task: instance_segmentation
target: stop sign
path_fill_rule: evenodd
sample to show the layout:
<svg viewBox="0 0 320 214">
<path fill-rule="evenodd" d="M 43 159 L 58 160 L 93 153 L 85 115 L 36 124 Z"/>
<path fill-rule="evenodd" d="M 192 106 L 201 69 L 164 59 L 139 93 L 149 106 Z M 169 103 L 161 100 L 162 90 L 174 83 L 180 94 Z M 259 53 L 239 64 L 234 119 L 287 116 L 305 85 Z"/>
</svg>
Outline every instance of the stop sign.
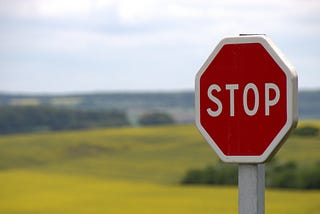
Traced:
<svg viewBox="0 0 320 214">
<path fill-rule="evenodd" d="M 261 163 L 271 158 L 286 138 L 291 130 L 297 125 L 297 75 L 293 67 L 268 37 L 260 36 L 244 36 L 225 38 L 219 43 L 196 75 L 195 92 L 196 125 L 202 134 L 223 162 L 248 163 Z"/>
</svg>

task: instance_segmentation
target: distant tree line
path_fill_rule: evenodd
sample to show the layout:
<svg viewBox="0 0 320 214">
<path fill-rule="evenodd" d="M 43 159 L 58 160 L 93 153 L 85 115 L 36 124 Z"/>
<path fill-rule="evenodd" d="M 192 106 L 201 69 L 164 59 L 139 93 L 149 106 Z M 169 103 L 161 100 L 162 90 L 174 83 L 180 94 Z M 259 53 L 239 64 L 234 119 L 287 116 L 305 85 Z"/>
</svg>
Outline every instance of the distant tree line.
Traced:
<svg viewBox="0 0 320 214">
<path fill-rule="evenodd" d="M 316 127 L 314 127 L 309 125 L 307 126 L 300 127 L 294 130 L 293 134 L 297 136 L 308 137 L 314 137 L 319 135 L 320 133 L 319 129 Z"/>
<path fill-rule="evenodd" d="M 300 167 L 294 162 L 288 162 L 282 163 L 277 161 L 273 161 L 266 164 L 266 187 L 279 188 L 306 189 L 320 189 L 320 164 L 319 162 L 313 165 L 308 166 Z M 194 169 L 187 171 L 187 172 L 181 181 L 182 184 L 203 185 L 237 185 L 238 179 L 237 169 L 237 165 L 224 164 L 220 163 L 213 166 L 208 166 L 202 169 Z"/>
<path fill-rule="evenodd" d="M 192 169 L 187 171 L 187 172 L 181 181 L 182 184 L 198 184 L 219 185 L 236 185 L 238 180 L 237 177 L 237 165 L 232 165 L 219 163 L 213 166 L 208 166 L 202 169 Z"/>
<path fill-rule="evenodd" d="M 109 127 L 130 126 L 131 124 L 125 111 L 121 110 L 84 110 L 53 107 L 54 106 L 16 106 L 0 105 L 0 134 L 6 134 L 21 133 L 41 131 L 51 131 L 85 129 L 89 129 L 99 127 Z M 161 112 L 149 112 L 142 115 L 138 120 L 139 125 L 145 126 L 148 125 L 156 125 L 171 124 L 175 122 L 171 115 Z"/>
<path fill-rule="evenodd" d="M 150 112 L 144 114 L 139 118 L 138 123 L 143 126 L 154 125 L 158 125 L 171 124 L 175 123 L 173 117 L 166 113 L 162 112 Z"/>
<path fill-rule="evenodd" d="M 0 106 L 0 134 L 4 134 L 50 130 L 55 130 L 53 131 L 61 130 L 84 129 L 99 127 L 104 127 L 125 126 L 129 125 L 129 121 L 125 112 L 117 110 L 99 111 L 88 111 L 69 109 L 50 107 L 52 106 Z"/>
<path fill-rule="evenodd" d="M 173 108 L 192 109 L 194 104 L 194 93 L 191 91 L 187 91 L 183 92 L 153 92 L 155 93 L 148 92 L 142 93 L 144 92 L 129 92 L 107 93 L 78 94 L 60 95 L 20 95 L 4 94 L 0 92 L 0 105 L 7 105 L 12 103 L 12 101 L 27 100 L 35 100 L 41 105 L 48 105 L 63 106 L 67 106 L 78 109 L 92 110 L 103 109 L 122 109 L 120 110 L 129 109 L 143 109 L 147 110 Z M 63 103 L 63 104 L 55 102 L 62 99 L 66 101 L 71 100 L 69 101 L 75 100 L 78 102 Z"/>
</svg>

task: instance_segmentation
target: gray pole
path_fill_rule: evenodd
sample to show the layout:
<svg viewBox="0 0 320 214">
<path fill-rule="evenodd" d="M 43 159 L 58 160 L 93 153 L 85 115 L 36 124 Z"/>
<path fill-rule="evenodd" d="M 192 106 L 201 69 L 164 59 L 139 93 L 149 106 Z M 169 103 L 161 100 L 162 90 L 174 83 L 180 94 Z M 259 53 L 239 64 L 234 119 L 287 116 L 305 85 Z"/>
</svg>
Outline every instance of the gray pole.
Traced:
<svg viewBox="0 0 320 214">
<path fill-rule="evenodd" d="M 238 214 L 264 214 L 265 212 L 264 202 L 265 202 L 265 164 L 239 164 L 238 169 Z"/>
</svg>

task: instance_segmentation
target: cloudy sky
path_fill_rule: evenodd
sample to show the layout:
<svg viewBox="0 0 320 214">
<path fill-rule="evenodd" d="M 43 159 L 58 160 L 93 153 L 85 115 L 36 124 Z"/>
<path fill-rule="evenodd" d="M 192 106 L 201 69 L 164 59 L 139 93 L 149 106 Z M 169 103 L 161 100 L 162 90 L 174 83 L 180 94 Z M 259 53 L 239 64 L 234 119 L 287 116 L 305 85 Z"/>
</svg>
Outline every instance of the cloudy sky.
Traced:
<svg viewBox="0 0 320 214">
<path fill-rule="evenodd" d="M 104 91 L 190 90 L 194 88 L 194 79 L 196 73 L 218 42 L 225 36 L 236 36 L 240 33 L 263 33 L 268 35 L 282 51 L 296 68 L 299 74 L 299 89 L 311 89 L 320 88 L 320 0 L 268 0 L 264 1 L 250 0 L 207 0 L 203 1 L 199 0 L 0 0 L 0 92 L 64 93 Z"/>
</svg>

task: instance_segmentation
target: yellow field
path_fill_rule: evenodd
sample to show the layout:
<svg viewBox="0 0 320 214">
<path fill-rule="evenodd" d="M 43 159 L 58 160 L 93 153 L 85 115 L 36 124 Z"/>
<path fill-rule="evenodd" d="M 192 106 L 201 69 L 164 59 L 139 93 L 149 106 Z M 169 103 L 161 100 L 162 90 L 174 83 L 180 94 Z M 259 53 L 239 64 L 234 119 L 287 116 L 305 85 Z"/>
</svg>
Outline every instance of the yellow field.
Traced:
<svg viewBox="0 0 320 214">
<path fill-rule="evenodd" d="M 175 214 L 216 213 L 237 213 L 237 189 L 234 187 L 195 187 L 155 184 L 124 181 L 115 181 L 82 176 L 63 175 L 37 172 L 37 171 L 14 170 L 14 171 L 0 173 L 0 179 L 2 186 L 0 194 L 0 209 L 1 213 L 11 214 L 16 213 L 44 213 L 53 214 L 60 213 L 77 214 L 88 213 L 92 214 L 113 213 L 135 213 L 139 214 L 148 213 L 158 214 L 169 213 Z M 268 190 L 266 193 L 266 213 L 271 214 L 287 213 L 294 214 L 308 213 L 309 214 L 315 214 L 319 213 L 320 207 L 320 191 L 286 191 Z"/>
<path fill-rule="evenodd" d="M 88 213 L 92 214 L 107 213 L 154 213 L 194 214 L 199 213 L 237 213 L 237 187 L 201 186 L 181 186 L 179 182 L 187 170 L 193 168 L 201 168 L 217 162 L 217 157 L 192 125 L 179 126 L 106 129 L 95 130 L 4 136 L 0 137 L 0 214 L 43 214 L 58 213 L 77 214 Z M 266 192 L 266 214 L 296 213 L 315 214 L 320 213 L 320 191 L 279 190 L 269 189 Z M 320 136 L 305 138 L 292 136 L 275 157 L 279 160 L 289 161 L 294 160 L 301 164 L 307 164 L 319 161 L 320 147 Z M 320 127 L 320 123 L 313 121 L 316 126 Z M 308 122 L 298 124 L 303 125 Z"/>
</svg>

